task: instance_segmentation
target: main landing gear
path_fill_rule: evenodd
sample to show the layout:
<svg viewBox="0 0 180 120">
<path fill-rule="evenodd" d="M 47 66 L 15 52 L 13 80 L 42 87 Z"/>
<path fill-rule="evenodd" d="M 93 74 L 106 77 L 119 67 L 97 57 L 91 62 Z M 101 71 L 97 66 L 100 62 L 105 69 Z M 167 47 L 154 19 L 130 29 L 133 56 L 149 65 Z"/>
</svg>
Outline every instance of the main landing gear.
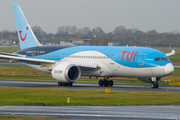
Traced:
<svg viewBox="0 0 180 120">
<path fill-rule="evenodd" d="M 112 80 L 108 80 L 107 81 L 108 77 L 106 77 L 102 80 L 99 80 L 99 86 L 105 86 L 105 87 L 109 86 L 113 86 L 113 81 Z"/>
<path fill-rule="evenodd" d="M 68 83 L 60 82 L 58 82 L 58 86 L 72 86 L 74 84 L 72 82 Z"/>
</svg>

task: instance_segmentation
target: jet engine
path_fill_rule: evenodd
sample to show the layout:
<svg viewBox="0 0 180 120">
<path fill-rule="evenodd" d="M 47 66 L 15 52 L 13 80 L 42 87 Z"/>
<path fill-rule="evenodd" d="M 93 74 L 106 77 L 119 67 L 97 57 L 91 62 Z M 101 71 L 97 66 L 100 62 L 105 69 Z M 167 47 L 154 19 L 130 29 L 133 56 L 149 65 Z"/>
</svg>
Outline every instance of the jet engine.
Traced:
<svg viewBox="0 0 180 120">
<path fill-rule="evenodd" d="M 51 73 L 53 78 L 59 82 L 72 83 L 76 82 L 80 77 L 81 75 L 81 71 L 79 67 L 77 65 L 69 63 L 62 63 L 57 65 L 52 69 Z"/>
</svg>

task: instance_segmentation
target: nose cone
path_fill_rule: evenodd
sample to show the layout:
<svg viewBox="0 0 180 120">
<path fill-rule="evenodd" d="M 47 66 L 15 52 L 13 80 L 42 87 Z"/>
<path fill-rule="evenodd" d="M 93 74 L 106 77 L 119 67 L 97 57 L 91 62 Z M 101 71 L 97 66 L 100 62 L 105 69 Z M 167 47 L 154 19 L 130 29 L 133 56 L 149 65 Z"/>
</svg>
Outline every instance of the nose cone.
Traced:
<svg viewBox="0 0 180 120">
<path fill-rule="evenodd" d="M 165 66 L 164 71 L 166 75 L 168 75 L 172 74 L 174 71 L 174 66 L 170 63 L 169 63 Z"/>
</svg>

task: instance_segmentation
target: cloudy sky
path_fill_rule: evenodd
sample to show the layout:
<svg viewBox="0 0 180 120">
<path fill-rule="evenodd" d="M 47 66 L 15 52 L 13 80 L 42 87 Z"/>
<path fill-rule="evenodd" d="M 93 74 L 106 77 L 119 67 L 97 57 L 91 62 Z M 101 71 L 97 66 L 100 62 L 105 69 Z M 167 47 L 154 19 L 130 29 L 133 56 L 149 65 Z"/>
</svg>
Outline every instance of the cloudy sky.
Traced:
<svg viewBox="0 0 180 120">
<path fill-rule="evenodd" d="M 177 29 L 180 33 L 180 0 L 0 0 L 0 31 L 6 29 L 11 30 L 16 30 L 15 22 L 11 3 L 15 3 L 19 4 L 26 17 L 28 21 L 31 26 L 39 26 L 48 33 L 56 33 L 57 28 L 60 26 L 76 26 L 80 28 L 88 26 L 92 29 L 100 25 L 105 32 L 109 32 L 113 31 L 116 26 L 122 25 L 128 28 L 136 28 L 145 32 L 148 30 L 154 29 L 159 32 L 171 32 Z"/>
</svg>

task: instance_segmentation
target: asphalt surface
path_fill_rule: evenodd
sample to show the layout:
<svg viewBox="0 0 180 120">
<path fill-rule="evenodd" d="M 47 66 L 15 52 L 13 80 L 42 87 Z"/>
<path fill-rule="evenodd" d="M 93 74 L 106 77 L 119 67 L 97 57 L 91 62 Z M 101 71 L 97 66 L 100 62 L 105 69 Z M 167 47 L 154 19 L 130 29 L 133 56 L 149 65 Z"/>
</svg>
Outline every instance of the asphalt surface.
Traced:
<svg viewBox="0 0 180 120">
<path fill-rule="evenodd" d="M 69 119 L 87 120 L 90 119 L 97 120 L 95 119 L 104 120 L 162 120 L 166 119 L 175 120 L 180 117 L 180 106 L 0 106 L 0 116 L 8 116 L 19 117 L 48 118 Z"/>
<path fill-rule="evenodd" d="M 69 89 L 80 89 L 97 90 L 105 90 L 105 88 L 109 88 L 107 87 L 101 87 L 97 84 L 92 84 L 78 83 L 74 83 L 73 86 L 58 86 L 56 82 L 38 82 L 22 81 L 14 81 L 0 80 L 0 86 L 13 87 L 22 87 L 39 88 L 52 88 Z M 114 85 L 113 87 L 108 87 L 112 90 L 121 91 L 141 91 L 162 92 L 180 92 L 180 87 L 175 87 L 163 86 L 159 86 L 159 88 L 157 89 L 153 89 L 149 86 L 145 86 L 129 85 Z"/>
</svg>

